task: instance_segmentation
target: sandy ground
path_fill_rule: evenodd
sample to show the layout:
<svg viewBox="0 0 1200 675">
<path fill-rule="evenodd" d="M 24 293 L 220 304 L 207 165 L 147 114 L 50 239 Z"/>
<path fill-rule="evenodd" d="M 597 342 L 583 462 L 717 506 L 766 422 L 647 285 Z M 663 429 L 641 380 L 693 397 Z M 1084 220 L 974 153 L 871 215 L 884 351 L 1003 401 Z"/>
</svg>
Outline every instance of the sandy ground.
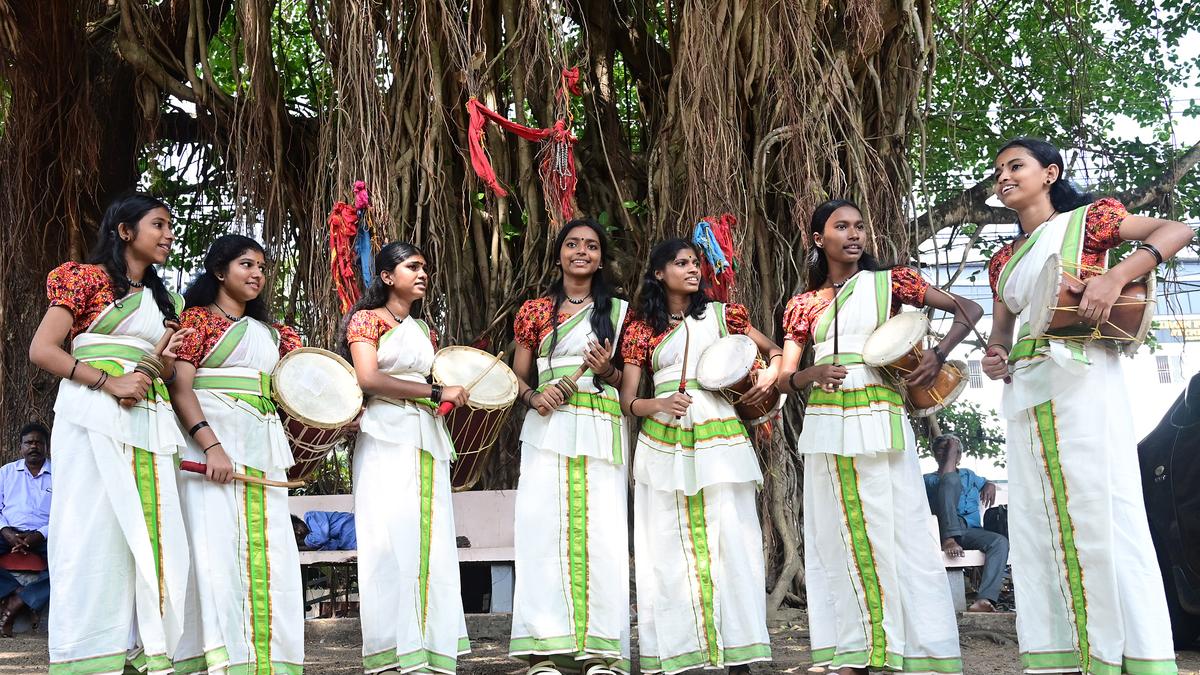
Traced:
<svg viewBox="0 0 1200 675">
<path fill-rule="evenodd" d="M 1012 614 L 989 616 L 966 616 L 959 621 L 966 673 L 970 675 L 1015 675 L 1020 674 Z M 355 619 L 310 620 L 306 627 L 307 675 L 348 675 L 361 673 L 360 658 L 359 625 Z M 505 655 L 509 615 L 488 615 L 469 615 L 468 620 L 473 652 L 460 660 L 459 672 L 470 675 L 517 675 L 525 669 Z M 772 640 L 775 662 L 754 665 L 754 673 L 807 673 L 811 664 L 806 619 L 803 613 L 797 612 L 772 623 Z M 0 675 L 22 675 L 47 672 L 45 628 L 38 632 L 0 640 Z M 1179 652 L 1180 674 L 1200 675 L 1200 651 Z"/>
</svg>

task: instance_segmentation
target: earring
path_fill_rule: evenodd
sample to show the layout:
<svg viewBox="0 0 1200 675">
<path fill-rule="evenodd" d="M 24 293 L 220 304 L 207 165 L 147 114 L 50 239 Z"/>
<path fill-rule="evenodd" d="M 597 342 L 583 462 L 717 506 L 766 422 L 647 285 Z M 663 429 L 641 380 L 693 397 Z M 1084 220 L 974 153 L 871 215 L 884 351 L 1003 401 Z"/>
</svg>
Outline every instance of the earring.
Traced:
<svg viewBox="0 0 1200 675">
<path fill-rule="evenodd" d="M 391 282 L 386 281 L 385 280 L 384 284 L 390 287 L 394 284 Z"/>
</svg>

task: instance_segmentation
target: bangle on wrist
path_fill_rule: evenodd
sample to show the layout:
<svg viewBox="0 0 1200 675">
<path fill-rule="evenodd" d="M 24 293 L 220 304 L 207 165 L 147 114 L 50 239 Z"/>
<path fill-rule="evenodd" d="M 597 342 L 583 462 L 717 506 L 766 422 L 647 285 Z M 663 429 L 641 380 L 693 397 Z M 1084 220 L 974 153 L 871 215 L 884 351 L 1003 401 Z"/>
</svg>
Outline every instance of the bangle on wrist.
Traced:
<svg viewBox="0 0 1200 675">
<path fill-rule="evenodd" d="M 431 386 L 430 399 L 435 403 L 440 403 L 442 399 L 442 393 L 443 389 L 442 386 L 435 383 L 430 385 Z"/>
<path fill-rule="evenodd" d="M 993 347 L 997 347 L 1003 349 L 1006 357 L 1010 352 L 1009 348 L 1004 345 L 1000 343 L 991 343 L 986 346 L 985 353 L 990 351 Z"/>
<path fill-rule="evenodd" d="M 779 353 L 771 355 L 767 360 L 768 365 L 771 361 L 777 358 L 779 358 L 783 355 L 780 353 Z"/>
<path fill-rule="evenodd" d="M 947 358 L 946 354 L 942 352 L 939 345 L 936 345 L 931 348 L 931 350 L 935 355 L 938 361 L 939 365 L 945 363 Z"/>
<path fill-rule="evenodd" d="M 89 386 L 88 389 L 94 391 L 99 391 L 103 386 L 109 377 L 107 371 L 99 371 L 102 373 L 98 379 L 94 384 Z"/>
<path fill-rule="evenodd" d="M 1156 267 L 1164 262 L 1164 258 L 1158 248 L 1152 244 L 1145 242 L 1141 242 L 1134 250 L 1145 250 L 1153 255 L 1156 261 Z"/>
<path fill-rule="evenodd" d="M 80 362 L 78 358 L 76 358 L 73 366 L 67 378 L 69 380 L 73 380 L 74 375 L 78 366 Z"/>
<path fill-rule="evenodd" d="M 209 427 L 209 423 L 205 420 L 201 420 L 190 428 L 188 431 L 188 435 L 194 439 L 196 434 L 201 428 Z"/>
<path fill-rule="evenodd" d="M 643 400 L 642 397 L 634 397 L 632 401 L 630 402 L 629 407 L 629 411 L 632 416 L 637 417 L 638 416 L 634 409 L 634 406 L 638 401 Z"/>
<path fill-rule="evenodd" d="M 208 451 L 212 449 L 214 447 L 221 445 L 220 441 L 216 441 L 203 449 L 202 451 L 206 456 L 208 452 Z"/>
<path fill-rule="evenodd" d="M 793 393 L 799 392 L 799 387 L 795 384 L 794 380 L 795 376 L 800 372 L 798 371 L 794 371 L 789 375 L 788 382 L 790 388 L 791 388 Z"/>
</svg>

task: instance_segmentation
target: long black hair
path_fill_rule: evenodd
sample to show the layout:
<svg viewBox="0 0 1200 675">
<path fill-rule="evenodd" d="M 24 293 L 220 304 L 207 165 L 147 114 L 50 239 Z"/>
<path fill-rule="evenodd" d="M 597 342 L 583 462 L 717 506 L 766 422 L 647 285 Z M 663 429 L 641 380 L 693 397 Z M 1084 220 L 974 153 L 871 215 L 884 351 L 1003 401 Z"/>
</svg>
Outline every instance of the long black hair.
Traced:
<svg viewBox="0 0 1200 675">
<path fill-rule="evenodd" d="M 680 250 L 689 249 L 699 257 L 697 246 L 688 240 L 680 238 L 672 238 L 659 243 L 650 251 L 649 264 L 642 280 L 639 307 L 641 318 L 653 328 L 656 335 L 666 331 L 669 325 L 669 312 L 665 284 L 655 277 L 655 273 L 662 270 L 675 259 Z M 700 287 L 689 296 L 689 303 L 683 315 L 698 319 L 703 318 L 710 300 L 707 294 L 707 284 L 702 275 Z"/>
<path fill-rule="evenodd" d="M 579 218 L 569 222 L 561 228 L 554 243 L 553 249 L 561 262 L 562 249 L 570 231 L 577 227 L 585 227 L 591 229 L 598 239 L 600 248 L 600 267 L 592 277 L 590 290 L 593 300 L 593 307 L 590 319 L 591 329 L 597 341 L 601 344 L 610 339 L 615 344 L 616 328 L 612 323 L 611 310 L 615 294 L 615 290 L 606 270 L 609 260 L 609 242 L 603 227 L 591 218 Z M 552 354 L 558 340 L 558 308 L 567 298 L 564 288 L 564 274 L 560 268 L 559 276 L 552 282 L 547 291 L 547 295 L 553 302 L 550 353 Z M 597 375 L 592 379 L 597 392 L 602 391 L 601 379 Z"/>
<path fill-rule="evenodd" d="M 390 294 L 390 288 L 382 279 L 382 272 L 390 272 L 406 260 L 415 255 L 425 256 L 423 251 L 415 245 L 407 242 L 390 242 L 381 248 L 375 259 L 376 266 L 374 279 L 363 295 L 348 311 L 341 321 L 335 342 L 337 350 L 346 358 L 350 358 L 349 347 L 346 337 L 347 326 L 352 316 L 359 311 L 379 308 L 385 306 Z M 410 307 L 410 316 L 419 317 L 422 311 L 423 300 L 418 300 Z"/>
<path fill-rule="evenodd" d="M 1060 213 L 1067 213 L 1079 207 L 1092 203 L 1095 199 L 1095 195 L 1083 192 L 1068 180 L 1066 176 L 1064 161 L 1059 150 L 1045 140 L 1029 137 L 1018 137 L 1010 140 L 997 151 L 996 156 L 1013 147 L 1020 147 L 1028 151 L 1033 158 L 1044 168 L 1054 165 L 1059 168 L 1059 176 L 1050 186 L 1049 195 L 1053 209 Z"/>
<path fill-rule="evenodd" d="M 86 262 L 103 266 L 106 270 L 113 288 L 114 301 L 119 302 L 129 293 L 130 285 L 125 254 L 127 243 L 120 237 L 119 226 L 124 223 L 136 237 L 138 223 L 149 211 L 160 208 L 170 211 L 164 202 L 145 193 L 131 193 L 117 198 L 110 203 L 102 219 L 96 243 Z M 165 285 L 152 264 L 148 265 L 143 274 L 143 284 L 151 290 L 155 302 L 166 320 L 177 320 L 178 316 L 175 305 Z"/>
<path fill-rule="evenodd" d="M 255 251 L 265 256 L 265 251 L 259 243 L 251 238 L 236 234 L 228 234 L 217 238 L 211 245 L 204 259 L 202 272 L 191 284 L 184 293 L 185 308 L 203 307 L 215 302 L 221 283 L 216 274 L 226 273 L 230 264 L 248 251 Z M 247 301 L 244 314 L 265 323 L 270 323 L 268 308 L 261 295 Z"/>
<path fill-rule="evenodd" d="M 831 199 L 817 206 L 810 219 L 810 239 L 812 247 L 807 272 L 807 286 L 806 291 L 811 291 L 821 288 L 828 278 L 829 274 L 828 260 L 824 249 L 816 246 L 814 234 L 823 234 L 825 226 L 831 216 L 837 209 L 848 206 L 860 211 L 856 203 L 843 199 Z M 864 248 L 863 252 L 858 262 L 859 269 L 873 271 L 881 269 L 879 261 Z"/>
</svg>

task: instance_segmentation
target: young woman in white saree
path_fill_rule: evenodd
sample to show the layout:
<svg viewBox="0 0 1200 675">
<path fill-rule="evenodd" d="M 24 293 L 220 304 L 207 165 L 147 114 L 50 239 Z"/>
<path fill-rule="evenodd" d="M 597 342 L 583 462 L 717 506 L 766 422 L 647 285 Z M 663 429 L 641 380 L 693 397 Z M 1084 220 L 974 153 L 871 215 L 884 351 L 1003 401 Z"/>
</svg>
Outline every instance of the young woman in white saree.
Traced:
<svg viewBox="0 0 1200 675">
<path fill-rule="evenodd" d="M 514 370 L 520 381 L 520 399 L 530 407 L 521 430 L 521 467 L 515 521 L 516 578 L 510 655 L 530 661 L 529 674 L 571 672 L 594 675 L 630 672 L 629 561 L 627 507 L 627 431 L 616 388 L 621 383 L 621 371 L 612 361 L 629 303 L 616 297 L 606 275 L 607 238 L 601 226 L 590 220 L 574 220 L 563 227 L 555 241 L 560 274 L 544 296 L 524 303 L 516 315 Z M 585 368 L 567 396 L 560 386 L 581 367 Z"/>
<path fill-rule="evenodd" d="M 353 467 L 364 672 L 433 672 L 454 674 L 459 656 L 469 651 L 461 597 L 449 469 L 454 450 L 444 419 L 435 414 L 441 400 L 465 406 L 468 393 L 461 387 L 428 383 L 437 337 L 419 317 L 429 278 L 425 255 L 412 244 L 395 242 L 383 246 L 376 258 L 377 278 L 345 317 L 337 344 L 351 356 L 360 386 L 369 399 L 361 419 Z"/>
<path fill-rule="evenodd" d="M 804 460 L 804 527 L 806 584 L 814 664 L 835 668 L 840 675 L 864 674 L 871 668 L 895 672 L 953 674 L 962 672 L 956 619 L 937 537 L 927 527 L 930 511 L 918 465 L 915 439 L 900 390 L 881 370 L 864 365 L 861 350 L 873 331 L 898 312 L 902 304 L 918 307 L 932 306 L 955 314 L 953 326 L 936 347 L 925 351 L 919 366 L 907 378 L 915 385 L 930 385 L 949 352 L 982 316 L 978 304 L 933 288 L 916 270 L 904 266 L 882 270 L 866 248 L 866 228 L 859 208 L 846 200 L 831 200 L 816 207 L 809 225 L 813 244 L 806 291 L 792 298 L 784 314 L 785 347 L 779 385 L 782 391 L 801 392 L 813 383 L 797 448 Z M 814 366 L 798 369 L 808 344 L 814 346 Z"/>
<path fill-rule="evenodd" d="M 766 623 L 766 588 L 761 529 L 756 506 L 756 491 L 763 481 L 758 459 L 742 422 L 724 395 L 698 388 L 695 369 L 705 348 L 729 333 L 750 336 L 769 365 L 760 371 L 743 401 L 751 405 L 768 397 L 778 371 L 779 347 L 751 325 L 745 306 L 710 302 L 702 286 L 700 261 L 694 244 L 682 239 L 670 239 L 653 248 L 642 285 L 638 316 L 626 325 L 620 348 L 624 364 L 621 387 L 621 402 L 626 413 L 643 418 L 634 453 L 634 537 L 640 661 L 642 673 L 676 673 L 694 669 L 728 668 L 731 673 L 747 673 L 751 662 L 771 660 L 771 649 Z M 642 398 L 638 394 L 643 371 L 653 377 L 653 396 Z"/>
<path fill-rule="evenodd" d="M 191 546 L 192 576 L 187 602 L 185 635 L 175 656 L 176 674 L 245 672 L 298 675 L 304 671 L 304 612 L 298 552 L 292 530 L 287 489 L 229 480 L 233 472 L 284 482 L 293 457 L 272 397 L 270 375 L 280 358 L 302 344 L 294 329 L 271 321 L 261 296 L 266 280 L 264 249 L 255 241 L 239 234 L 217 237 L 204 258 L 204 269 L 184 294 L 186 307 L 180 324 L 192 331 L 176 349 L 177 377 L 170 390 L 177 414 L 190 439 L 183 458 L 208 465 L 207 475 L 181 474 L 179 488 Z"/>
<path fill-rule="evenodd" d="M 1017 606 L 1017 629 L 1023 669 L 1030 673 L 1067 672 L 1158 675 L 1177 672 L 1163 586 L 1145 514 L 1128 394 L 1115 345 L 1102 341 L 1039 338 L 1029 333 L 1030 314 L 1040 309 L 1031 300 L 1036 279 L 1055 253 L 1083 287 L 1078 314 L 1096 326 L 1107 320 L 1124 286 L 1168 259 L 1192 239 L 1192 230 L 1180 222 L 1130 215 L 1118 200 L 1081 194 L 1066 180 L 1061 153 L 1043 140 L 1019 137 L 1002 147 L 995 160 L 995 193 L 1005 206 L 1016 212 L 1020 226 L 1018 237 L 998 250 L 988 265 L 994 297 L 993 330 L 982 370 L 993 379 L 1012 378 L 1004 387 L 1002 405 L 1007 424 L 1011 558 Z M 1125 241 L 1143 242 L 1122 261 L 1109 268 L 1109 250 Z"/>
<path fill-rule="evenodd" d="M 106 210 L 89 264 L 67 262 L 51 272 L 47 279 L 48 309 L 32 341 L 29 355 L 33 364 L 62 379 L 56 401 L 52 440 L 56 460 L 47 557 L 52 577 L 49 635 L 50 673 L 120 674 L 128 667 L 153 674 L 171 672 L 174 654 L 183 630 L 183 610 L 188 571 L 188 551 L 176 480 L 175 456 L 185 444 L 164 383 L 175 375 L 174 349 L 188 333 L 180 330 L 169 337 L 183 305 L 181 297 L 168 291 L 153 267 L 167 261 L 173 239 L 171 213 L 160 200 L 134 193 L 116 200 Z"/>
</svg>

